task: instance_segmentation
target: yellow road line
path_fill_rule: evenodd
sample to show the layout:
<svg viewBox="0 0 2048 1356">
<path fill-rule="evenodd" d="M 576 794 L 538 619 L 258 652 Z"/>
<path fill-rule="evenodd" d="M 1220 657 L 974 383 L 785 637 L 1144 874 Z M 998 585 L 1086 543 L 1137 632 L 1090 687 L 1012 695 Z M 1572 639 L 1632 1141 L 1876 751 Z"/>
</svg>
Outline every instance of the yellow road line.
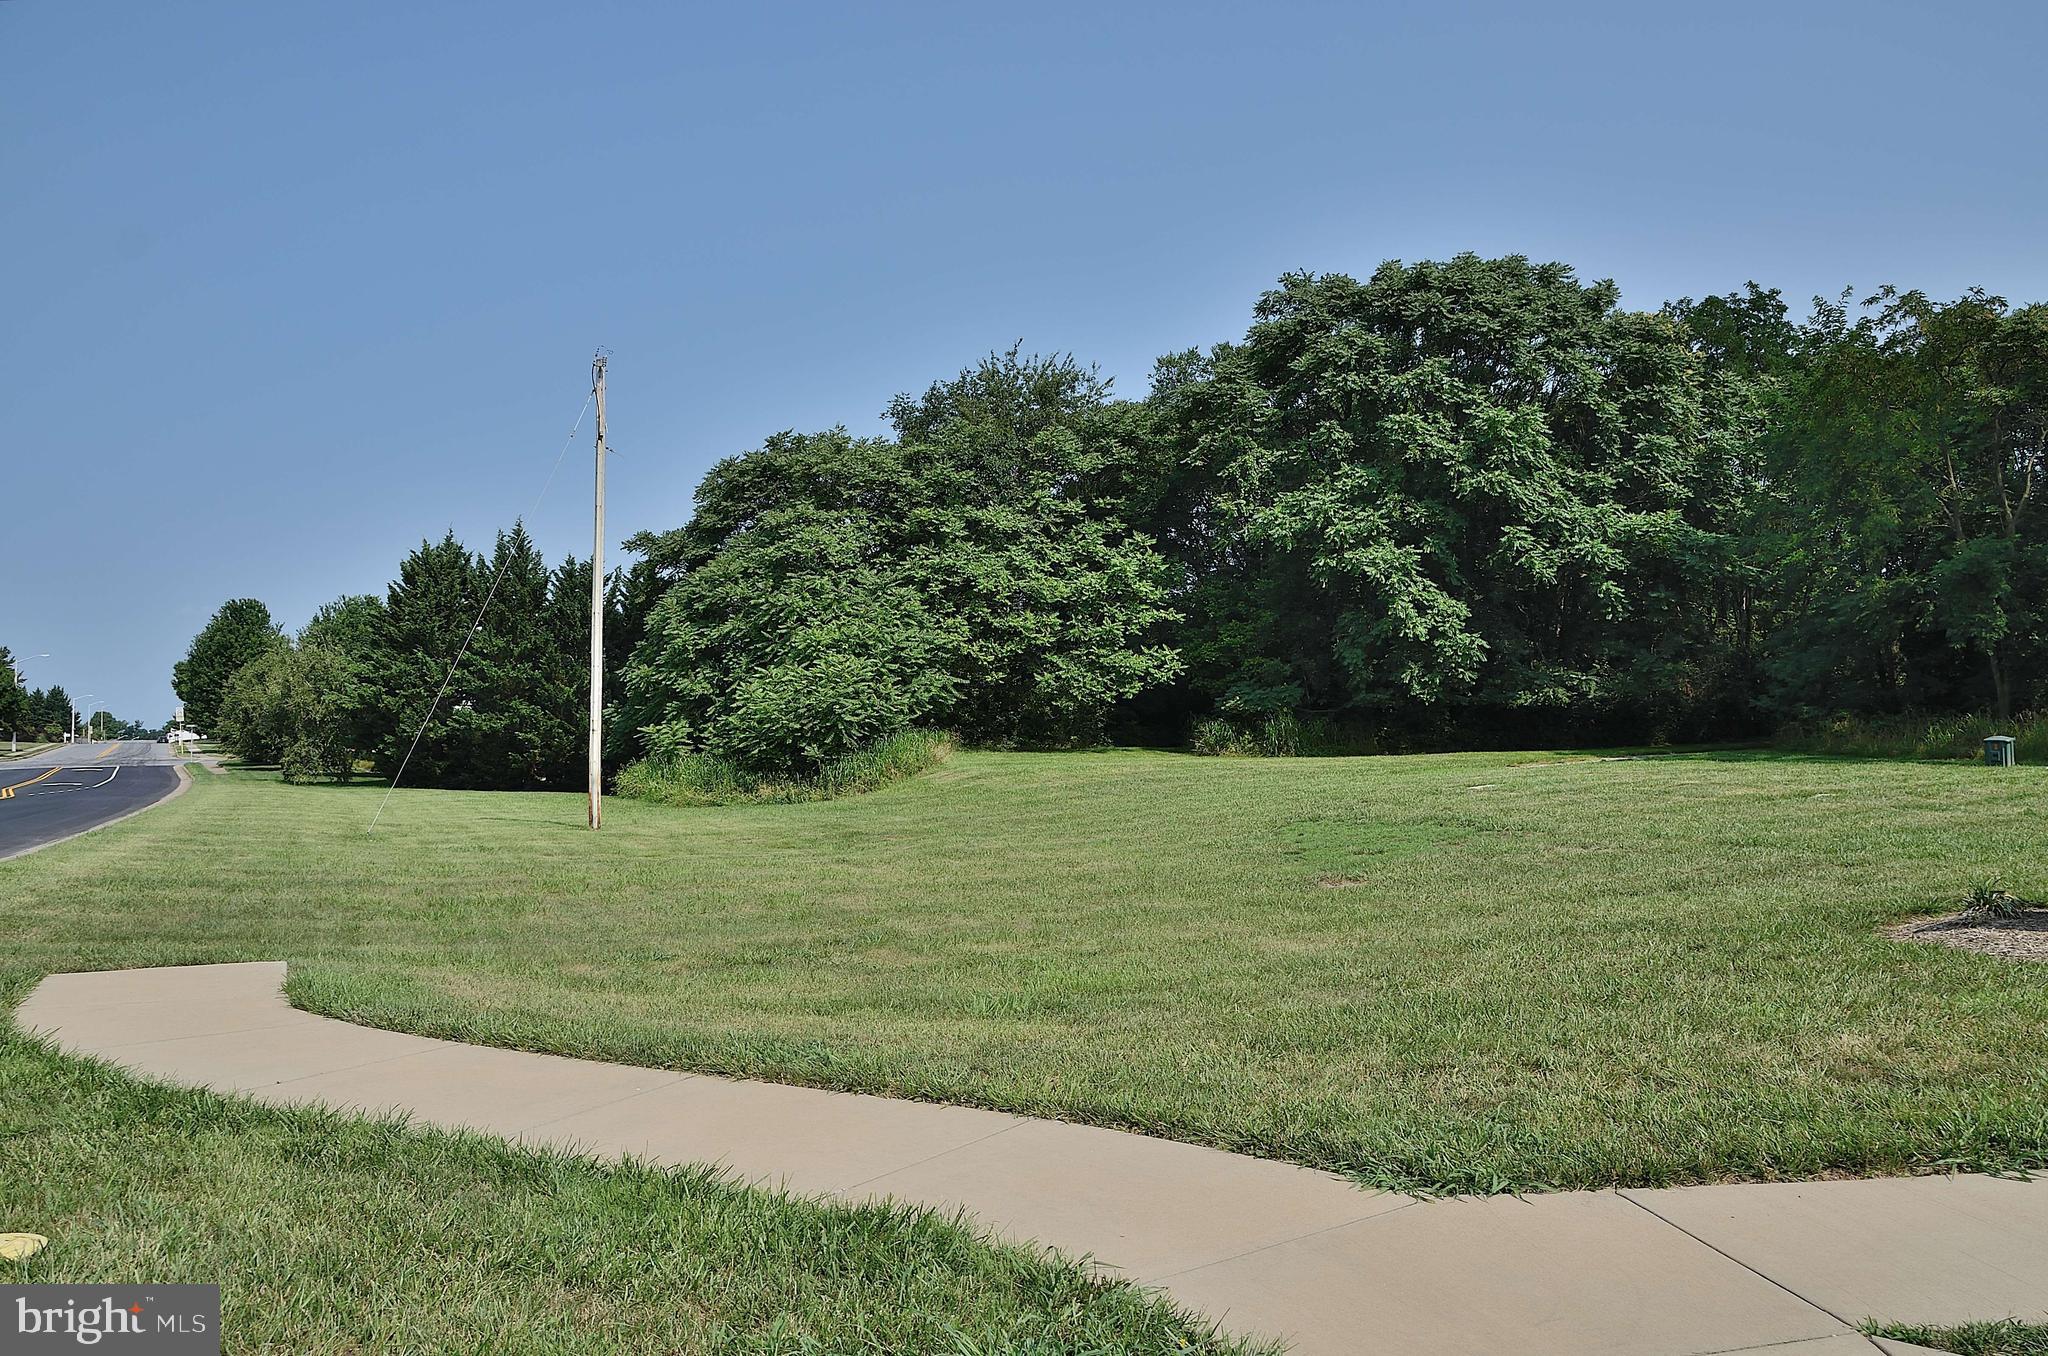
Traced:
<svg viewBox="0 0 2048 1356">
<path fill-rule="evenodd" d="M 18 788 L 32 785 L 48 778 L 63 770 L 63 767 L 53 767 L 32 778 L 0 788 L 0 799 L 12 798 Z"/>
<path fill-rule="evenodd" d="M 120 746 L 119 741 L 111 744 L 99 754 L 94 756 L 93 761 L 98 761 L 108 756 L 117 751 Z"/>
</svg>

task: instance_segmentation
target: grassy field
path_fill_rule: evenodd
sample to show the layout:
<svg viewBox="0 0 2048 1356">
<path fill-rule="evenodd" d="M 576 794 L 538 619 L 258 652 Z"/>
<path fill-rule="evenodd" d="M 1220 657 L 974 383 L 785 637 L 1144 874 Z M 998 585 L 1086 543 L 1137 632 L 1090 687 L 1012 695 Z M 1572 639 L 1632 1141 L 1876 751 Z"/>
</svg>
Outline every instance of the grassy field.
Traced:
<svg viewBox="0 0 2048 1356">
<path fill-rule="evenodd" d="M 962 754 L 933 772 L 866 797 L 819 804 L 688 810 L 615 802 L 600 836 L 586 832 L 577 796 L 399 792 L 375 836 L 365 834 L 377 787 L 286 787 L 252 772 L 201 778 L 188 796 L 108 831 L 0 868 L 12 964 L 19 972 L 232 959 L 290 959 L 295 999 L 317 1011 L 454 1038 L 1062 1115 L 1335 1168 L 1372 1182 L 1446 1191 L 2048 1164 L 2048 969 L 1880 937 L 1882 923 L 1946 906 L 1987 876 L 2035 898 L 2048 893 L 2039 835 L 2048 782 L 2044 771 L 1727 753 L 1616 761 L 1544 754 L 1232 761 L 1120 751 L 1069 755 Z"/>
<path fill-rule="evenodd" d="M 0 760 L 8 760 L 27 757 L 56 747 L 55 743 L 46 743 L 24 742 L 19 745 L 18 749 L 10 749 L 6 747 L 0 747 Z"/>
<path fill-rule="evenodd" d="M 570 1156 L 519 1152 L 487 1137 L 404 1131 L 396 1126 L 148 1086 L 7 1035 L 0 1040 L 0 1227 L 46 1233 L 52 1244 L 25 1264 L 0 1261 L 0 1282 L 221 1282 L 228 1350 L 353 1356 L 363 1353 L 630 1353 L 645 1356 L 911 1351 L 944 1354 L 1222 1353 L 1226 1348 L 1130 1287 L 1093 1280 L 1071 1265 L 987 1242 L 935 1215 L 879 1208 L 825 1208 L 731 1185 L 703 1173 L 600 1167 Z"/>
</svg>

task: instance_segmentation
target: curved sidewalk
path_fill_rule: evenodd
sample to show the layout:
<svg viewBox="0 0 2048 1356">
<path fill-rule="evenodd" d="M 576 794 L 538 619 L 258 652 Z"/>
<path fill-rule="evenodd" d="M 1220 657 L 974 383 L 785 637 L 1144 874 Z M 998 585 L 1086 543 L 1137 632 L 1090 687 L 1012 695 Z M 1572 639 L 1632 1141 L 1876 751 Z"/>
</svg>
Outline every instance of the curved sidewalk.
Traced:
<svg viewBox="0 0 2048 1356">
<path fill-rule="evenodd" d="M 1768 1349 L 1776 1356 L 1832 1356 L 1915 1349 L 1858 1337 L 1851 1326 L 1863 1320 L 1945 1324 L 2013 1316 L 2048 1321 L 2048 1185 L 1972 1176 L 1724 1186 L 1431 1201 L 1363 1190 L 1335 1176 L 1166 1140 L 980 1110 L 679 1073 L 453 1043 L 357 1026 L 295 1010 L 282 997 L 283 962 L 50 975 L 18 1010 L 18 1024 L 72 1052 L 101 1057 L 146 1076 L 284 1103 L 405 1112 L 419 1122 L 671 1164 L 721 1162 L 743 1179 L 843 1200 L 885 1196 L 944 1209 L 962 1207 L 1003 1234 L 1080 1254 L 1243 1332 L 1288 1339 L 1297 1353 L 1697 1356 Z"/>
</svg>

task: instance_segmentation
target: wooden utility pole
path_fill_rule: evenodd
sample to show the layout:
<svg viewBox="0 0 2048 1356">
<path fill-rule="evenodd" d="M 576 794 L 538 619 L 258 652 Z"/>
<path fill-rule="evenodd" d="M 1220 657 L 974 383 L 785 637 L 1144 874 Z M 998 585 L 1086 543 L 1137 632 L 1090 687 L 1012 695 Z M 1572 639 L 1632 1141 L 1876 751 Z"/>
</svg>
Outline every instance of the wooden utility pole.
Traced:
<svg viewBox="0 0 2048 1356">
<path fill-rule="evenodd" d="M 604 522 L 606 401 L 605 382 L 606 359 L 601 353 L 593 359 L 595 421 L 595 496 L 592 576 L 589 733 L 588 754 L 589 799 L 589 828 L 596 831 L 601 825 L 603 662 L 605 594 L 604 556 L 605 536 Z"/>
</svg>

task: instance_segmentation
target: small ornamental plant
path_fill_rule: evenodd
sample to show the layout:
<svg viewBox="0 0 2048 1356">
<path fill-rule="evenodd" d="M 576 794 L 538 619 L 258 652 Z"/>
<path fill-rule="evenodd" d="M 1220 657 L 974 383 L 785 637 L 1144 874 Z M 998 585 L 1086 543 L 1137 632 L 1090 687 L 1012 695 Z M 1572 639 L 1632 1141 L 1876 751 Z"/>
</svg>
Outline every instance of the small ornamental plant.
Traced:
<svg viewBox="0 0 2048 1356">
<path fill-rule="evenodd" d="M 2036 905 L 2006 889 L 1994 881 L 1981 881 L 1971 887 L 1965 900 L 1965 913 L 1984 919 L 2009 919 L 2019 916 Z"/>
</svg>

